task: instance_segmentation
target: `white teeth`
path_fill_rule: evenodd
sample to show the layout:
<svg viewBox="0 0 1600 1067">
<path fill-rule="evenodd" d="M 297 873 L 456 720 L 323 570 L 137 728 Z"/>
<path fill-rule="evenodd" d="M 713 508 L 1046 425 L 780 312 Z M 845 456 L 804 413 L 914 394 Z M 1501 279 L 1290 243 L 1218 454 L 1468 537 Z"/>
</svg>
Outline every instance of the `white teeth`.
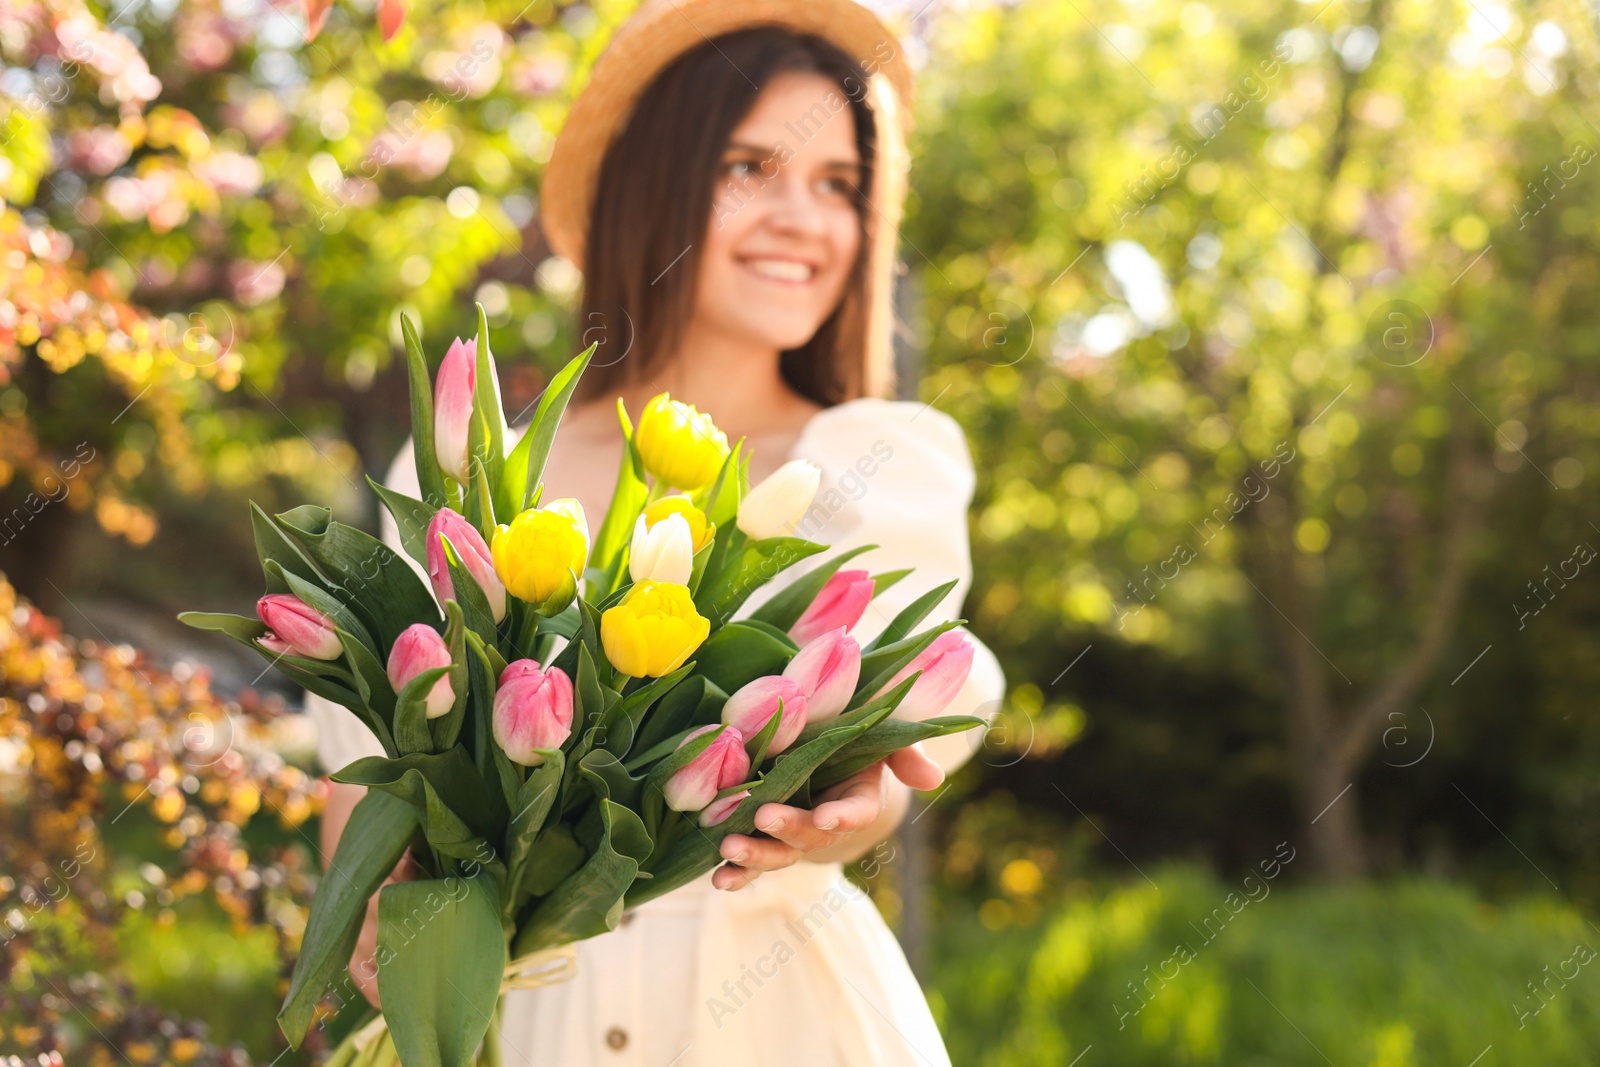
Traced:
<svg viewBox="0 0 1600 1067">
<path fill-rule="evenodd" d="M 805 282 L 811 279 L 814 269 L 806 264 L 789 260 L 763 258 L 746 260 L 747 265 L 758 274 L 780 280 Z"/>
</svg>

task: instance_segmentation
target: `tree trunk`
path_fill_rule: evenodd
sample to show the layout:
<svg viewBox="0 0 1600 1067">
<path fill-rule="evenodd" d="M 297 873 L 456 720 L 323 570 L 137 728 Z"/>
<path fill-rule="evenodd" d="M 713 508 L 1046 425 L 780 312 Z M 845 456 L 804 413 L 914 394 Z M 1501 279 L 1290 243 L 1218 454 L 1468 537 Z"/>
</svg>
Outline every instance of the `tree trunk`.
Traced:
<svg viewBox="0 0 1600 1067">
<path fill-rule="evenodd" d="M 65 498 L 48 502 L 35 513 L 24 503 L 31 489 L 20 477 L 0 499 L 0 519 L 4 524 L 0 531 L 0 570 L 18 592 L 47 614 L 60 619 L 67 604 L 68 573 L 75 531 L 88 513 L 73 511 Z M 31 503 L 38 508 L 40 496 Z M 71 491 L 86 492 L 81 486 Z"/>
<path fill-rule="evenodd" d="M 1338 757 L 1331 746 L 1326 746 L 1320 756 L 1309 765 L 1300 768 L 1297 777 L 1301 784 L 1299 802 L 1306 825 L 1307 843 L 1312 867 L 1322 879 L 1332 882 L 1350 882 L 1366 874 L 1366 848 L 1360 825 L 1358 791 L 1354 785 L 1355 770 Z"/>
</svg>

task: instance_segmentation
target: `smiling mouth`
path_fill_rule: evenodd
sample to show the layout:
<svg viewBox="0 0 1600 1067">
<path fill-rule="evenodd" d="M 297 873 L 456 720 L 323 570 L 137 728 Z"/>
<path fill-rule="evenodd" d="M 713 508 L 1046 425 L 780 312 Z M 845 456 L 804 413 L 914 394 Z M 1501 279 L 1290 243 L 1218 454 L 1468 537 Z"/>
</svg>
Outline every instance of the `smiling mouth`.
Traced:
<svg viewBox="0 0 1600 1067">
<path fill-rule="evenodd" d="M 763 278 L 788 284 L 804 284 L 809 282 L 816 276 L 817 268 L 811 265 L 793 260 L 761 257 L 747 257 L 739 261 L 745 268 Z"/>
</svg>

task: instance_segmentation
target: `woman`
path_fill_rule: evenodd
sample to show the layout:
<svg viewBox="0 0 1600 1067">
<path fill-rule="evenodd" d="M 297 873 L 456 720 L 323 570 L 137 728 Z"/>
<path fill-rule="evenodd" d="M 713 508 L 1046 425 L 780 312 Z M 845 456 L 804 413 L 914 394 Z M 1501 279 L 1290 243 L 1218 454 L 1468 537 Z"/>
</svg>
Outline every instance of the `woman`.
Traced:
<svg viewBox="0 0 1600 1067">
<path fill-rule="evenodd" d="M 561 430 L 545 473 L 545 498 L 576 497 L 592 517 L 605 512 L 621 457 L 615 397 L 635 413 L 663 390 L 712 414 L 731 439 L 745 438 L 755 482 L 791 458 L 805 458 L 823 469 L 822 490 L 797 533 L 839 548 L 876 543 L 861 564 L 877 572 L 915 566 L 916 574 L 875 599 L 855 631 L 865 641 L 917 594 L 954 577 L 959 583 L 929 619 L 956 619 L 971 576 L 965 523 L 974 477 L 964 438 L 952 418 L 927 405 L 878 398 L 889 386 L 889 300 L 903 163 L 901 134 L 910 79 L 896 43 L 871 14 L 845 0 L 666 0 L 646 4 L 615 37 L 571 113 L 546 172 L 542 210 L 552 245 L 585 270 L 584 325 L 603 345 Z M 948 1064 L 942 1040 L 901 950 L 868 897 L 843 876 L 842 865 L 868 855 L 889 863 L 886 839 L 906 815 L 911 789 L 931 790 L 973 753 L 979 730 L 914 745 L 819 795 L 813 809 L 767 803 L 757 813 L 758 834 L 726 837 L 721 868 L 624 916 L 617 930 L 579 943 L 576 979 L 509 994 L 500 1039 L 506 1064 L 682 1066 L 746 1062 L 827 1065 Z M 379 749 L 348 711 L 309 697 L 322 728 L 321 757 L 332 768 Z M 993 656 L 977 642 L 973 670 L 949 712 L 994 716 L 1005 683 Z M 330 855 L 359 790 L 337 785 L 324 824 L 324 850 Z M 373 999 L 371 914 L 351 973 Z M 417 494 L 409 444 L 401 450 L 386 484 Z M 751 599 L 744 616 L 805 567 L 800 565 Z M 399 545 L 392 521 L 385 516 L 385 539 Z"/>
</svg>

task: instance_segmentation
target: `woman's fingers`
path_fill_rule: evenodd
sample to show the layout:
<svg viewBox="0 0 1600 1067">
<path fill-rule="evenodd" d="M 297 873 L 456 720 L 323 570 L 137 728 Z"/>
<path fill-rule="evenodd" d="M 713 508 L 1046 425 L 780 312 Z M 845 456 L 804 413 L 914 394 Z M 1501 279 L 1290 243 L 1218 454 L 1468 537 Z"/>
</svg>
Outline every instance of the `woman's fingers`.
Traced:
<svg viewBox="0 0 1600 1067">
<path fill-rule="evenodd" d="M 721 855 L 730 862 L 739 866 L 761 870 L 775 870 L 794 864 L 801 856 L 800 850 L 784 841 L 733 834 L 723 839 L 720 846 Z"/>
<path fill-rule="evenodd" d="M 888 756 L 885 761 L 890 769 L 900 781 L 910 788 L 925 791 L 936 789 L 945 779 L 943 768 L 923 751 L 920 743 L 915 743 Z"/>
<path fill-rule="evenodd" d="M 823 794 L 827 799 L 816 805 L 812 812 L 814 827 L 836 835 L 858 831 L 872 824 L 881 813 L 885 802 L 884 768 L 881 761 L 846 780 Z"/>
</svg>

